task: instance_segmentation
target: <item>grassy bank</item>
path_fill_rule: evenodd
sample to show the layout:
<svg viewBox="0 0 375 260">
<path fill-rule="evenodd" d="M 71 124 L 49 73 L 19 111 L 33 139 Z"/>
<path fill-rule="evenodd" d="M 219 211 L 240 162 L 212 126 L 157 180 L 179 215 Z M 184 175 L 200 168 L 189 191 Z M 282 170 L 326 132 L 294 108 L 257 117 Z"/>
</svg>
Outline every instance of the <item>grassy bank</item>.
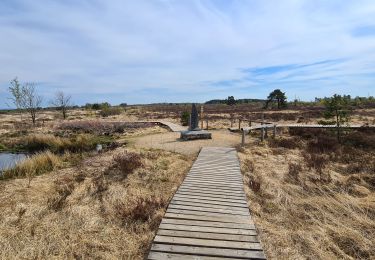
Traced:
<svg viewBox="0 0 375 260">
<path fill-rule="evenodd" d="M 254 219 L 260 231 L 260 237 L 263 243 L 268 259 L 371 259 L 375 257 L 375 210 L 375 178 L 374 133 L 349 132 L 345 137 L 342 145 L 338 144 L 333 133 L 326 131 L 308 131 L 300 130 L 274 140 L 270 139 L 267 143 L 252 142 L 250 146 L 243 149 L 239 154 L 245 182 L 245 190 L 250 201 L 250 208 Z"/>
<path fill-rule="evenodd" d="M 118 149 L 84 159 L 78 166 L 53 171 L 54 174 L 46 174 L 36 177 L 28 189 L 25 185 L 25 179 L 15 179 L 0 183 L 0 229 L 1 259 L 18 258 L 104 259 L 143 259 L 146 253 L 168 204 L 178 186 L 182 181 L 192 162 L 191 158 L 169 152 L 158 150 L 140 150 L 117 148 Z"/>
</svg>

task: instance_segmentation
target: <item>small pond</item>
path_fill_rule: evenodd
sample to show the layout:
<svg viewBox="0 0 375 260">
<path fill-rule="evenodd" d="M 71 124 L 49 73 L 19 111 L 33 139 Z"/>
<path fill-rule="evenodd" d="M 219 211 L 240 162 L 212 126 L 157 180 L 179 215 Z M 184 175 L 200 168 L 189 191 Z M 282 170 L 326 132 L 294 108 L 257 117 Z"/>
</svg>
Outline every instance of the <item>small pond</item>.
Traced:
<svg viewBox="0 0 375 260">
<path fill-rule="evenodd" d="M 0 152 L 0 172 L 8 168 L 14 167 L 17 163 L 23 160 L 27 157 L 27 155 L 20 153 L 14 153 L 4 152 Z"/>
</svg>

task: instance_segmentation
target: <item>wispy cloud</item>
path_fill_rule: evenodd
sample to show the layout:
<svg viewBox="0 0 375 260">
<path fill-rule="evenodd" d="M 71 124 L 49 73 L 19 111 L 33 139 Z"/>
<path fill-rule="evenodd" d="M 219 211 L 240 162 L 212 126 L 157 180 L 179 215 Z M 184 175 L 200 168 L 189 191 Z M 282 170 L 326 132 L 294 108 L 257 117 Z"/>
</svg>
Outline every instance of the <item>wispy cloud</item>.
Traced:
<svg viewBox="0 0 375 260">
<path fill-rule="evenodd" d="M 373 0 L 355 1 L 325 1 L 321 0 L 285 1 L 241 1 L 207 0 L 203 1 L 149 0 L 129 1 L 111 0 L 76 1 L 4 0 L 0 2 L 0 62 L 2 66 L 0 73 L 0 107 L 5 103 L 7 87 L 11 79 L 17 76 L 23 81 L 44 82 L 40 87 L 47 96 L 59 89 L 71 93 L 78 103 L 91 102 L 98 99 L 113 102 L 141 103 L 163 101 L 173 102 L 184 101 L 201 101 L 233 95 L 237 97 L 264 97 L 273 87 L 281 87 L 288 93 L 307 99 L 320 95 L 328 95 L 336 91 L 350 91 L 352 95 L 374 94 L 373 79 L 370 75 L 375 72 L 375 42 L 374 31 L 375 4 Z"/>
</svg>

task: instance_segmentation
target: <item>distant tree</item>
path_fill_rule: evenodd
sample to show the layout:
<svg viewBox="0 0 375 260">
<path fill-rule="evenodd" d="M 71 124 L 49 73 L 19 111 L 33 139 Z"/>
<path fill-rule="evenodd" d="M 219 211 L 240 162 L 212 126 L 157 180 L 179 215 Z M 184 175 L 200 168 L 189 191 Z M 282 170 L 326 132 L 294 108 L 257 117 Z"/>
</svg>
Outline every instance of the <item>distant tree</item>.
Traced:
<svg viewBox="0 0 375 260">
<path fill-rule="evenodd" d="M 35 125 L 36 121 L 36 117 L 38 110 L 39 110 L 42 103 L 42 97 L 38 95 L 37 95 L 34 83 L 25 83 L 21 88 L 21 107 L 27 111 L 30 115 L 33 125 Z"/>
<path fill-rule="evenodd" d="M 180 121 L 183 126 L 188 126 L 189 124 L 190 113 L 186 111 L 185 111 L 181 113 Z"/>
<path fill-rule="evenodd" d="M 67 112 L 68 108 L 72 105 L 71 100 L 71 96 L 64 93 L 65 92 L 59 91 L 55 93 L 55 97 L 51 102 L 52 105 L 56 107 L 62 112 L 63 118 L 65 120 L 67 116 Z"/>
<path fill-rule="evenodd" d="M 18 111 L 21 112 L 22 106 L 22 91 L 21 86 L 17 78 L 17 77 L 10 82 L 11 86 L 9 87 L 9 91 L 11 94 L 12 95 L 11 98 L 9 98 Z M 22 120 L 22 113 L 21 115 L 21 122 Z"/>
<path fill-rule="evenodd" d="M 226 99 L 226 104 L 230 106 L 232 106 L 236 104 L 236 101 L 234 97 L 232 96 L 228 96 L 227 101 Z"/>
<path fill-rule="evenodd" d="M 100 107 L 100 109 L 105 109 L 111 107 L 111 104 L 107 102 L 104 102 L 99 105 Z"/>
<path fill-rule="evenodd" d="M 269 104 L 276 101 L 277 103 L 277 107 L 278 109 L 286 107 L 287 103 L 286 104 L 287 98 L 285 95 L 285 92 L 283 92 L 279 89 L 275 89 L 275 90 L 271 92 L 267 98 L 267 100 L 265 104 L 265 108 L 268 108 Z"/>
<path fill-rule="evenodd" d="M 30 115 L 33 125 L 35 125 L 36 121 L 36 117 L 37 111 L 41 109 L 40 107 L 42 103 L 42 97 L 36 94 L 35 83 L 26 83 L 21 86 L 17 78 L 16 78 L 11 81 L 11 86 L 9 87 L 9 91 L 13 97 L 10 98 L 18 110 L 22 110 L 23 109 L 27 111 Z"/>
<path fill-rule="evenodd" d="M 335 94 L 330 98 L 325 98 L 323 102 L 325 106 L 324 118 L 328 119 L 332 119 L 333 118 L 335 123 L 337 127 L 336 129 L 338 142 L 342 143 L 341 142 L 341 133 L 340 126 L 345 123 L 349 121 L 350 105 L 350 96 L 343 96 Z"/>
<path fill-rule="evenodd" d="M 126 107 L 127 105 L 127 103 L 122 103 L 118 106 L 122 107 Z"/>
</svg>

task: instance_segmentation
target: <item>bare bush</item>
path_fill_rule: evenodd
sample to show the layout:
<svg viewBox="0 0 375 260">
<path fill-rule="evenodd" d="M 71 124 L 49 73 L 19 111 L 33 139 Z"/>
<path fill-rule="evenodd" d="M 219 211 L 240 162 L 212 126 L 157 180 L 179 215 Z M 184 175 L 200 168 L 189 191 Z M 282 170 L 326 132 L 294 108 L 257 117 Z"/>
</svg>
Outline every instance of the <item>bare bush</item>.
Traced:
<svg viewBox="0 0 375 260">
<path fill-rule="evenodd" d="M 298 181 L 299 177 L 300 172 L 301 174 L 302 169 L 302 165 L 299 163 L 295 163 L 289 162 L 288 167 L 288 174 L 289 178 L 293 180 L 294 181 Z"/>
<path fill-rule="evenodd" d="M 63 117 L 63 119 L 66 119 L 67 115 L 67 111 L 69 107 L 70 106 L 72 105 L 71 101 L 71 97 L 70 95 L 66 95 L 64 92 L 60 91 L 56 93 L 55 96 L 54 100 L 51 101 L 51 104 L 58 108 L 62 113 Z"/>
<path fill-rule="evenodd" d="M 268 143 L 270 147 L 275 147 L 273 148 L 281 147 L 289 149 L 294 149 L 299 148 L 301 147 L 301 143 L 299 139 L 297 137 L 293 137 L 291 138 L 280 138 L 268 139 Z"/>
<path fill-rule="evenodd" d="M 337 151 L 340 147 L 340 146 L 338 142 L 334 137 L 327 135 L 319 135 L 313 140 L 309 141 L 307 148 L 307 150 L 311 153 L 322 153 L 333 152 Z"/>
<path fill-rule="evenodd" d="M 114 212 L 115 217 L 120 220 L 121 223 L 125 224 L 131 222 L 145 222 L 153 219 L 155 214 L 158 209 L 163 208 L 167 205 L 167 201 L 161 198 L 155 197 L 148 197 L 136 197 L 131 201 L 125 202 L 121 201 L 117 201 L 113 206 Z"/>
<path fill-rule="evenodd" d="M 115 133 L 123 133 L 125 129 L 134 129 L 155 126 L 151 123 L 137 122 L 105 122 L 94 120 L 87 120 L 85 121 L 75 121 L 65 122 L 59 125 L 57 129 L 64 130 L 69 130 L 74 132 L 78 132 L 91 133 L 101 135 L 107 135 Z"/>
<path fill-rule="evenodd" d="M 130 152 L 125 151 L 125 152 L 118 154 L 113 157 L 116 167 L 117 167 L 121 170 L 123 174 L 127 174 L 131 173 L 136 169 L 142 166 L 143 164 L 140 155 L 136 153 Z"/>
<path fill-rule="evenodd" d="M 119 115 L 124 111 L 123 108 L 119 107 L 105 107 L 100 111 L 100 115 L 103 117 L 107 117 L 110 116 Z"/>
<path fill-rule="evenodd" d="M 323 170 L 326 168 L 328 161 L 325 155 L 313 153 L 303 152 L 303 156 L 305 159 L 306 165 L 307 165 L 309 169 L 315 169 L 316 171 L 319 175 L 321 180 L 322 180 Z"/>
<path fill-rule="evenodd" d="M 249 186 L 251 190 L 255 193 L 259 193 L 261 188 L 261 184 L 260 180 L 256 180 L 253 176 L 250 176 L 249 181 Z"/>
</svg>

